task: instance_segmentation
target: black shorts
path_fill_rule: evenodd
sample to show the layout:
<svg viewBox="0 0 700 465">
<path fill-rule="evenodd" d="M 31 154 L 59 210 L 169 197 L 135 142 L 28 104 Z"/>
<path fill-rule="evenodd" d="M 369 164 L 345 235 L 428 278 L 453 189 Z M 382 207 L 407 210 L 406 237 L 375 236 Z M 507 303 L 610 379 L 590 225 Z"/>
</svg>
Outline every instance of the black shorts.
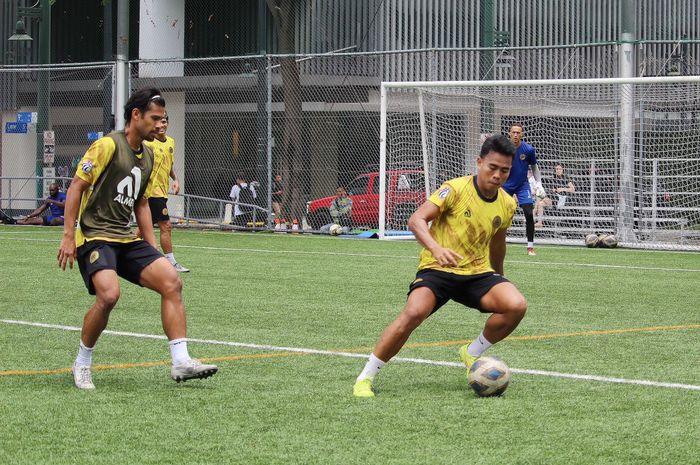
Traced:
<svg viewBox="0 0 700 465">
<path fill-rule="evenodd" d="M 498 284 L 509 281 L 501 275 L 493 272 L 489 272 L 476 275 L 460 275 L 436 270 L 427 269 L 418 271 L 416 278 L 410 285 L 408 294 L 419 287 L 427 287 L 436 295 L 437 302 L 431 313 L 432 314 L 451 299 L 461 304 L 478 310 L 484 313 L 488 313 L 481 308 L 480 300 L 493 287 Z"/>
<path fill-rule="evenodd" d="M 151 212 L 152 220 L 153 223 L 165 222 L 170 220 L 169 214 L 167 206 L 167 198 L 157 197 L 152 197 L 148 199 L 148 201 Z"/>
<path fill-rule="evenodd" d="M 140 277 L 142 270 L 159 258 L 164 256 L 144 240 L 126 243 L 109 242 L 100 240 L 92 240 L 77 248 L 77 260 L 81 274 L 90 294 L 95 296 L 95 290 L 91 278 L 95 272 L 106 269 L 115 270 L 119 276 L 135 284 L 140 285 Z"/>
</svg>

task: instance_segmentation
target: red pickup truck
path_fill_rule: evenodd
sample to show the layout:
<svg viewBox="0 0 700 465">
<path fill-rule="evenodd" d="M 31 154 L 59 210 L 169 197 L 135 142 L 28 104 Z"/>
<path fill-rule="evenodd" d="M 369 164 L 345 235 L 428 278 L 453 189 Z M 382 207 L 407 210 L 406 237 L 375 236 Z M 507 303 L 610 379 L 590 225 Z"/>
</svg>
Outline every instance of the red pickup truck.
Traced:
<svg viewBox="0 0 700 465">
<path fill-rule="evenodd" d="M 386 193 L 387 199 L 387 224 L 391 224 L 395 228 L 404 228 L 410 216 L 425 200 L 425 180 L 423 172 L 418 170 L 386 171 L 387 181 Z M 379 214 L 379 197 L 380 183 L 379 172 L 369 172 L 357 176 L 346 188 L 348 195 L 352 200 L 352 219 L 354 227 L 377 227 Z M 329 196 L 307 202 L 307 220 L 314 229 L 318 229 L 323 225 L 331 222 L 329 208 L 335 196 Z"/>
</svg>

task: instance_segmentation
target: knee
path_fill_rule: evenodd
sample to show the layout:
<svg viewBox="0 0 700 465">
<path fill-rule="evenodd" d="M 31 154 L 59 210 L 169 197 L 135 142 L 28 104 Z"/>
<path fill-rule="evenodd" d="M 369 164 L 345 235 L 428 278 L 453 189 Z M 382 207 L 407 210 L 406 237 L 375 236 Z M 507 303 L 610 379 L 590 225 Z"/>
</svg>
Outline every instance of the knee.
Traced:
<svg viewBox="0 0 700 465">
<path fill-rule="evenodd" d="M 514 318 L 518 321 L 522 320 L 525 315 L 527 311 L 528 306 L 527 302 L 523 296 L 520 295 L 512 297 L 507 304 L 504 312 Z"/>
<path fill-rule="evenodd" d="M 96 298 L 98 306 L 105 312 L 110 312 L 116 305 L 120 297 L 120 290 L 117 288 L 103 291 L 97 294 Z"/>
<path fill-rule="evenodd" d="M 429 313 L 427 314 L 423 311 L 417 308 L 413 307 L 407 307 L 403 312 L 401 316 L 401 320 L 405 328 L 412 330 L 419 326 L 427 317 Z"/>
<path fill-rule="evenodd" d="M 161 232 L 161 234 L 165 232 L 166 233 L 170 233 L 172 229 L 172 225 L 170 221 L 168 220 L 169 221 L 164 221 L 159 223 L 159 228 Z"/>
<path fill-rule="evenodd" d="M 173 274 L 175 275 L 168 279 L 164 280 L 161 289 L 161 295 L 177 295 L 181 294 L 183 285 L 182 281 L 177 273 Z"/>
</svg>

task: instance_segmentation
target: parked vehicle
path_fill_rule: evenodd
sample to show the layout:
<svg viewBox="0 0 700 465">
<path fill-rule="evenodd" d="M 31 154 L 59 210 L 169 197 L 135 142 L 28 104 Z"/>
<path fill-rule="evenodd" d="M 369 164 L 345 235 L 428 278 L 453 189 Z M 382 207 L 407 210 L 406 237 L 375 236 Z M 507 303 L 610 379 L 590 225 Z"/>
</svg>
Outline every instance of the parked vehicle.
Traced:
<svg viewBox="0 0 700 465">
<path fill-rule="evenodd" d="M 387 203 L 387 223 L 405 229 L 409 217 L 425 200 L 425 180 L 423 172 L 418 170 L 398 170 L 386 172 L 387 185 L 386 189 Z M 380 179 L 379 172 L 368 172 L 358 176 L 350 183 L 346 187 L 349 197 L 353 200 L 352 215 L 353 227 L 378 227 Z M 331 222 L 329 208 L 335 196 L 329 196 L 307 202 L 307 220 L 314 229 L 318 229 L 323 225 Z"/>
</svg>

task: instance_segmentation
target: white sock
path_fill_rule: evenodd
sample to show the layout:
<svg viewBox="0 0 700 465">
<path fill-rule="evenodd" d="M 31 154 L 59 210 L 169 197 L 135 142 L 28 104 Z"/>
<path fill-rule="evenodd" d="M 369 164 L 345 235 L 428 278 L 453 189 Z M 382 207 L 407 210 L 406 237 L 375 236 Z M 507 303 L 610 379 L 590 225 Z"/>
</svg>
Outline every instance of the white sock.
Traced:
<svg viewBox="0 0 700 465">
<path fill-rule="evenodd" d="M 527 245 L 528 248 L 533 248 L 534 246 L 534 242 L 528 242 Z"/>
<path fill-rule="evenodd" d="M 382 367 L 387 363 L 379 359 L 372 353 L 369 358 L 363 370 L 358 377 L 357 381 L 367 378 L 374 379 L 374 378 Z"/>
<path fill-rule="evenodd" d="M 477 357 L 481 356 L 481 354 L 494 344 L 492 344 L 484 337 L 483 332 L 468 346 L 467 353 L 472 356 Z"/>
<path fill-rule="evenodd" d="M 168 260 L 173 266 L 177 263 L 173 253 L 172 252 L 170 253 L 165 254 L 165 256 Z"/>
<path fill-rule="evenodd" d="M 171 354 L 173 365 L 178 365 L 191 359 L 190 358 L 187 347 L 187 342 L 186 338 L 182 338 L 169 341 L 169 346 Z"/>
<path fill-rule="evenodd" d="M 75 361 L 75 366 L 91 366 L 92 362 L 92 353 L 94 348 L 89 348 L 84 345 L 81 339 L 79 346 L 79 351 Z"/>
</svg>

